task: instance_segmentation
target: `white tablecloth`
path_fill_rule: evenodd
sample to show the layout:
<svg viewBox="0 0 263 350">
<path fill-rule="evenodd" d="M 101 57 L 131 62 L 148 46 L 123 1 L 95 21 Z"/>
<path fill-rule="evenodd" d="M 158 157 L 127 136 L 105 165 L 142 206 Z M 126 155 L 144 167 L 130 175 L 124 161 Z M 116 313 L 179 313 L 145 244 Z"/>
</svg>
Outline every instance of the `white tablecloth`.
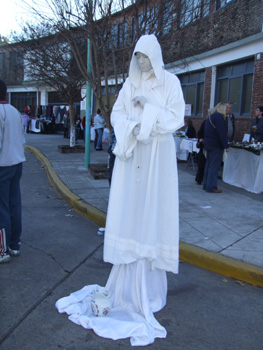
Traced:
<svg viewBox="0 0 263 350">
<path fill-rule="evenodd" d="M 29 131 L 31 131 L 37 133 L 41 132 L 40 121 L 39 119 L 31 119 L 31 121 L 29 125 Z"/>
<path fill-rule="evenodd" d="M 248 151 L 241 149 L 234 148 L 230 148 L 230 150 L 226 157 L 224 164 L 223 175 L 223 181 L 231 185 L 243 188 L 250 192 L 255 193 L 263 193 L 263 154 L 262 150 L 260 156 Z"/>
<path fill-rule="evenodd" d="M 188 150 L 183 149 L 183 151 L 180 147 L 181 144 L 184 139 L 185 138 L 174 136 L 175 147 L 176 151 L 177 159 L 182 160 L 187 160 L 188 158 L 188 154 L 189 154 Z"/>
<path fill-rule="evenodd" d="M 108 144 L 110 135 L 109 129 L 108 128 L 104 128 L 103 132 L 102 141 L 103 143 Z M 93 127 L 91 127 L 90 132 L 90 140 L 93 141 L 95 140 L 95 128 Z"/>
<path fill-rule="evenodd" d="M 199 151 L 200 150 L 196 147 L 197 141 L 197 139 L 186 139 L 184 138 L 181 143 L 180 145 L 180 149 L 182 150 L 186 150 L 191 153 L 194 152 L 198 153 Z"/>
</svg>

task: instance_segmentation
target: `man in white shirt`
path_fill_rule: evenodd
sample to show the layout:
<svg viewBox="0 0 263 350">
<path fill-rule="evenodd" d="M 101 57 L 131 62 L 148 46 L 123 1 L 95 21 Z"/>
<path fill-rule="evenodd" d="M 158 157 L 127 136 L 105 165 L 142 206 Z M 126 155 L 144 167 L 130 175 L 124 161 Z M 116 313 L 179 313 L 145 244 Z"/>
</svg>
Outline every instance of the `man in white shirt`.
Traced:
<svg viewBox="0 0 263 350">
<path fill-rule="evenodd" d="M 94 118 L 95 139 L 94 144 L 96 150 L 98 151 L 102 150 L 102 142 L 103 130 L 106 123 L 103 117 L 100 109 L 98 109 L 97 112 L 96 116 Z"/>
<path fill-rule="evenodd" d="M 6 97 L 7 88 L 4 82 L 0 79 L 0 195 L 0 228 L 1 232 L 0 239 L 0 263 L 4 263 L 10 261 L 10 256 L 19 256 L 20 240 L 22 231 L 21 208 L 21 204 L 20 181 L 22 173 L 22 163 L 26 160 L 24 152 L 24 147 L 25 141 L 21 115 L 18 110 L 5 101 Z"/>
</svg>

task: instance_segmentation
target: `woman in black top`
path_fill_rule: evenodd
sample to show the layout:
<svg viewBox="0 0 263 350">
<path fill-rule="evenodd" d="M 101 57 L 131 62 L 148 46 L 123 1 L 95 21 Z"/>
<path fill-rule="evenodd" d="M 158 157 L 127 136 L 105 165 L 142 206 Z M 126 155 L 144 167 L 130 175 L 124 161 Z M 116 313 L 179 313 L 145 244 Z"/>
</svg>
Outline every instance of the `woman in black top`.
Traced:
<svg viewBox="0 0 263 350">
<path fill-rule="evenodd" d="M 185 132 L 185 136 L 189 138 L 195 138 L 196 136 L 196 131 L 193 125 L 191 120 L 189 119 L 185 119 L 185 123 L 186 127 Z"/>
</svg>

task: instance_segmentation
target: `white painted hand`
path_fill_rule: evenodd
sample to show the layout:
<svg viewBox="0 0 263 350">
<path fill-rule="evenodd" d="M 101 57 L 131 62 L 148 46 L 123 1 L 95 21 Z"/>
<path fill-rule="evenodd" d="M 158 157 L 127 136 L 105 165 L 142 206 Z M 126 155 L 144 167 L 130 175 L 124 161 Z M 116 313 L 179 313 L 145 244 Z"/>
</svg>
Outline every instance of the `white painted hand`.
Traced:
<svg viewBox="0 0 263 350">
<path fill-rule="evenodd" d="M 138 136 L 140 132 L 140 124 L 138 125 L 136 125 L 133 130 L 133 134 L 134 136 Z"/>
<path fill-rule="evenodd" d="M 145 104 L 147 101 L 145 97 L 143 96 L 139 96 L 135 97 L 132 101 L 135 108 L 137 106 L 143 109 Z"/>
</svg>

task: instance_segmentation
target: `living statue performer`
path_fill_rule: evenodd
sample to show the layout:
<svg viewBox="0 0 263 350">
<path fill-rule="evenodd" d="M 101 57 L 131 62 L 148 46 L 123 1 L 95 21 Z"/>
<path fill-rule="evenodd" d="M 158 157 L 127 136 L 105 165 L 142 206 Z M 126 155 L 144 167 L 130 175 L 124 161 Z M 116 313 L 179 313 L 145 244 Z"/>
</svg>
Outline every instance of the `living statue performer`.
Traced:
<svg viewBox="0 0 263 350">
<path fill-rule="evenodd" d="M 117 141 L 114 151 L 116 158 L 113 172 L 105 232 L 104 251 L 104 261 L 114 264 L 105 287 L 111 294 L 112 308 L 106 317 L 96 317 L 91 314 L 91 308 L 88 302 L 92 300 L 92 292 L 94 288 L 103 288 L 96 285 L 87 286 L 65 298 L 60 299 L 56 304 L 59 312 L 68 312 L 72 321 L 94 331 L 100 336 L 113 339 L 131 338 L 131 346 L 142 346 L 153 343 L 155 338 L 166 338 L 166 330 L 155 318 L 153 313 L 162 309 L 166 305 L 167 289 L 166 270 L 178 274 L 179 254 L 179 228 L 178 185 L 176 151 L 172 133 L 184 125 L 184 115 L 185 103 L 178 78 L 165 70 L 160 45 L 154 35 L 144 35 L 138 40 L 130 62 L 129 76 L 125 82 L 112 111 L 111 118 Z"/>
</svg>

